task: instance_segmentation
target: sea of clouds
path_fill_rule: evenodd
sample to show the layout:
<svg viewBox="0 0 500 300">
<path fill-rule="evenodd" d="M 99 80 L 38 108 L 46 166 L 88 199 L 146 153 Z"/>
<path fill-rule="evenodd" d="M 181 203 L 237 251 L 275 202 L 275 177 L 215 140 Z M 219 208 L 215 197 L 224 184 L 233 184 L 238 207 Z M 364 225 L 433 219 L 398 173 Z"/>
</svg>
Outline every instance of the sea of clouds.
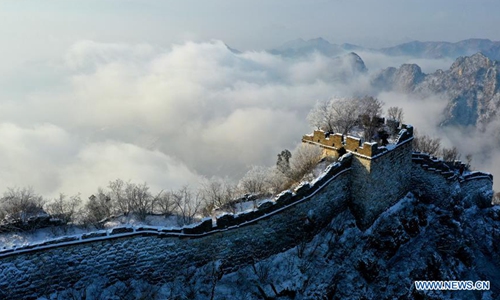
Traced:
<svg viewBox="0 0 500 300">
<path fill-rule="evenodd" d="M 317 101 L 336 96 L 360 96 L 374 93 L 369 84 L 370 74 L 388 66 L 409 62 L 411 58 L 394 59 L 378 54 L 360 53 L 370 70 L 369 74 L 353 76 L 351 67 L 332 58 L 316 54 L 294 59 L 272 55 L 264 51 L 234 52 L 221 41 L 176 44 L 166 48 L 145 44 L 115 44 L 81 40 L 48 61 L 23 62 L 15 73 L 0 69 L 0 84 L 5 87 L 0 93 L 0 192 L 10 187 L 32 186 L 36 192 L 49 197 L 62 193 L 71 194 L 81 193 L 84 199 L 115 178 L 149 183 L 153 191 L 173 189 L 186 185 L 196 186 L 203 176 L 227 176 L 237 181 L 252 165 L 273 165 L 279 152 L 285 148 L 292 149 L 300 142 L 301 136 L 311 130 L 306 120 L 307 114 Z M 440 134 L 437 130 L 446 101 L 438 96 L 421 99 L 390 92 L 375 95 L 389 106 L 404 107 L 406 121 L 418 127 L 421 132 Z M 427 73 L 452 63 L 444 60 L 428 60 L 420 62 Z M 346 74 L 350 75 L 349 80 L 337 80 Z M 454 141 L 451 133 L 446 143 Z"/>
</svg>

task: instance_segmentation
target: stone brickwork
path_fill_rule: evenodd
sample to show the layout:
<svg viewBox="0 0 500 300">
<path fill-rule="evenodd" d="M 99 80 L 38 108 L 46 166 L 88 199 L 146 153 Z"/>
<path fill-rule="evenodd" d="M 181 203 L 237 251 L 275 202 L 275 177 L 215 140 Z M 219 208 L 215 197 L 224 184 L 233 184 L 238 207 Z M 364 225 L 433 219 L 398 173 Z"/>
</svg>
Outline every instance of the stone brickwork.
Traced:
<svg viewBox="0 0 500 300">
<path fill-rule="evenodd" d="M 167 282 L 186 271 L 219 260 L 224 273 L 234 271 L 243 266 L 291 248 L 304 241 L 310 240 L 315 234 L 329 223 L 334 216 L 347 209 L 350 196 L 349 181 L 351 159 L 349 154 L 339 162 L 328 167 L 321 177 L 311 184 L 303 184 L 294 192 L 283 192 L 272 203 L 268 202 L 257 210 L 249 213 L 222 216 L 213 227 L 211 218 L 197 225 L 173 230 L 150 227 L 136 228 L 116 228 L 109 232 L 98 232 L 76 237 L 70 237 L 9 251 L 0 251 L 0 299 L 10 299 L 35 298 L 59 290 L 70 288 L 83 288 L 97 278 L 102 277 L 108 278 L 111 282 L 133 278 L 145 280 L 153 284 Z"/>
<path fill-rule="evenodd" d="M 348 136 L 344 137 L 343 135 L 337 133 L 333 134 L 329 134 L 321 130 L 315 130 L 312 134 L 306 135 L 302 137 L 302 142 L 309 144 L 317 145 L 321 147 L 323 151 L 324 156 L 329 156 L 338 157 L 338 149 L 343 148 L 348 152 L 355 154 L 359 154 L 367 156 L 373 156 L 381 153 L 387 150 L 384 148 L 379 149 L 377 143 L 366 143 L 366 142 L 361 145 L 361 142 L 359 138 Z"/>
<path fill-rule="evenodd" d="M 376 143 L 360 145 L 359 139 L 344 138 L 340 135 L 328 136 L 315 132 L 306 143 L 329 142 L 332 151 L 336 151 L 337 143 L 346 147 L 349 153 L 330 166 L 313 182 L 300 184 L 294 192 L 285 191 L 271 201 L 262 203 L 256 210 L 235 215 L 229 214 L 217 218 L 215 223 L 210 219 L 205 219 L 201 223 L 181 228 L 125 227 L 58 239 L 15 249 L 0 250 L 0 299 L 24 299 L 34 298 L 69 288 L 81 289 L 99 278 L 107 278 L 111 283 L 119 280 L 142 279 L 154 284 L 167 282 L 188 271 L 218 260 L 224 272 L 232 272 L 241 267 L 291 248 L 304 241 L 308 241 L 323 228 L 338 214 L 348 209 L 356 216 L 359 228 L 367 229 L 378 216 L 406 193 L 411 192 L 424 201 L 432 202 L 434 198 L 449 199 L 463 199 L 467 205 L 488 206 L 492 195 L 492 176 L 481 172 L 466 173 L 462 176 L 443 162 L 426 154 L 412 153 L 413 128 L 404 126 L 394 144 L 381 148 Z"/>
<path fill-rule="evenodd" d="M 411 191 L 421 199 L 426 202 L 431 203 L 436 199 L 456 198 L 463 202 L 465 207 L 470 207 L 474 205 L 482 208 L 491 206 L 493 191 L 492 187 L 493 183 L 493 175 L 477 171 L 473 172 L 468 172 L 460 175 L 458 170 L 465 166 L 462 162 L 458 161 L 451 163 L 446 163 L 425 153 L 412 153 L 412 161 L 414 165 L 411 176 Z"/>
<path fill-rule="evenodd" d="M 317 145 L 324 149 L 324 155 L 337 156 L 339 148 L 343 148 L 349 153 L 353 154 L 353 171 L 351 176 L 352 196 L 350 207 L 357 219 L 358 225 L 361 229 L 365 229 L 374 222 L 377 216 L 409 191 L 411 179 L 409 175 L 411 173 L 413 126 L 402 124 L 399 134 L 394 143 L 387 146 L 380 146 L 376 143 L 361 143 L 359 138 L 347 136 L 345 137 L 339 134 L 328 134 L 318 129 L 312 133 L 303 137 L 302 142 Z"/>
<path fill-rule="evenodd" d="M 351 210 L 356 217 L 360 228 L 365 229 L 372 224 L 377 216 L 410 191 L 412 162 L 411 152 L 412 154 L 411 139 L 409 139 L 396 146 L 393 150 L 389 151 L 383 155 L 373 158 L 368 158 L 360 156 L 355 156 L 352 166 L 351 184 L 352 188 Z"/>
</svg>

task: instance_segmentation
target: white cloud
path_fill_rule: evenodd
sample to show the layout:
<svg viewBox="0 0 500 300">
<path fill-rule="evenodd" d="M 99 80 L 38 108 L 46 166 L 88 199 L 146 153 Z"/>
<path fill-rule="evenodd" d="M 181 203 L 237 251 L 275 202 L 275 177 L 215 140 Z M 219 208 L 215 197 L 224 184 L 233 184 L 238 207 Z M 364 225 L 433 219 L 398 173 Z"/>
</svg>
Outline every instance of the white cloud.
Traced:
<svg viewBox="0 0 500 300">
<path fill-rule="evenodd" d="M 95 192 L 98 186 L 105 186 L 108 182 L 117 178 L 139 182 L 147 181 L 154 189 L 158 190 L 162 188 L 177 188 L 189 182 L 195 185 L 199 182 L 199 176 L 191 171 L 179 161 L 156 150 L 149 150 L 130 144 L 114 141 L 86 143 L 63 129 L 52 124 L 43 124 L 25 128 L 9 123 L 1 123 L 0 128 L 0 137 L 2 141 L 0 148 L 3 158 L 0 162 L 0 190 L 5 190 L 9 187 L 18 186 L 32 186 L 38 192 L 48 196 L 54 196 L 59 192 L 74 194 L 81 192 L 87 196 Z"/>
<path fill-rule="evenodd" d="M 189 42 L 164 49 L 149 45 L 109 44 L 85 40 L 74 44 L 60 59 L 57 66 L 58 74 L 42 91 L 30 90 L 12 101 L 0 101 L 0 139 L 5 142 L 0 147 L 1 152 L 7 158 L 0 162 L 0 191 L 9 186 L 32 185 L 37 191 L 45 195 L 82 192 L 83 198 L 116 178 L 149 183 L 154 191 L 175 188 L 185 184 L 196 184 L 201 175 L 231 176 L 236 179 L 245 173 L 249 165 L 274 164 L 277 154 L 284 148 L 292 149 L 310 129 L 306 122 L 306 115 L 317 100 L 331 97 L 370 94 L 369 76 L 361 76 L 347 83 L 337 83 L 335 75 L 349 70 L 337 67 L 332 58 L 316 55 L 300 59 L 286 59 L 263 52 L 232 53 L 221 41 L 202 43 Z M 382 93 L 379 97 L 389 106 L 405 107 L 407 121 L 414 124 L 423 131 L 434 130 L 445 102 L 433 98 L 417 99 L 395 93 Z"/>
<path fill-rule="evenodd" d="M 409 124 L 412 124 L 420 133 L 425 134 L 436 135 L 437 129 L 440 124 L 443 120 L 443 116 L 442 113 L 447 104 L 447 100 L 439 96 L 435 95 L 427 97 L 420 97 L 417 95 L 411 95 L 394 92 L 383 92 L 379 94 L 379 99 L 385 103 L 385 109 L 394 106 L 403 108 L 404 112 L 404 121 Z"/>
<path fill-rule="evenodd" d="M 74 142 L 67 132 L 56 126 L 49 124 L 34 125 L 28 128 L 23 128 L 11 123 L 2 123 L 0 126 L 0 139 L 3 141 L 0 144 L 0 153 L 2 153 L 2 160 L 0 160 L 0 189 L 4 190 L 8 187 L 30 185 L 37 188 L 40 193 L 49 193 L 58 186 L 61 179 L 58 173 L 58 169 L 64 166 L 68 162 L 66 158 L 76 152 L 77 148 Z"/>
<path fill-rule="evenodd" d="M 16 175 L 4 173 L 1 177 L 6 186 L 19 185 L 33 185 L 36 190 L 46 194 L 83 192 L 88 193 L 116 178 L 146 181 L 154 187 L 169 189 L 195 180 L 199 175 L 241 176 L 249 165 L 274 163 L 276 154 L 285 147 L 292 148 L 309 129 L 304 117 L 317 99 L 328 98 L 337 91 L 324 67 L 317 61 L 328 63 L 328 58 L 316 57 L 298 61 L 288 61 L 264 52 L 233 53 L 220 41 L 205 43 L 187 43 L 164 50 L 147 45 L 105 44 L 91 41 L 82 41 L 73 45 L 63 57 L 59 82 L 43 92 L 30 92 L 23 95 L 24 101 L 2 103 L 1 117 L 13 124 L 0 133 L 0 137 L 20 131 L 23 140 L 31 144 L 49 128 L 65 142 L 58 143 L 47 142 L 51 148 L 41 143 L 35 144 L 23 153 L 8 149 L 13 157 L 8 166 Z M 26 133 L 36 124 L 48 124 L 34 130 L 33 134 Z M 40 152 L 59 153 L 49 159 Z"/>
<path fill-rule="evenodd" d="M 416 58 L 409 56 L 389 56 L 382 53 L 376 52 L 365 51 L 361 51 L 356 53 L 362 58 L 370 72 L 375 73 L 383 69 L 390 67 L 394 67 L 399 68 L 403 64 L 415 64 L 419 65 L 423 73 L 429 74 L 434 72 L 439 69 L 445 70 L 449 68 L 454 61 L 452 58 L 432 59 L 420 58 Z"/>
<path fill-rule="evenodd" d="M 106 186 L 108 182 L 118 178 L 125 180 L 130 180 L 137 183 L 146 182 L 152 187 L 153 191 L 159 191 L 163 189 L 175 189 L 187 184 L 197 186 L 202 178 L 190 170 L 181 162 L 157 150 L 149 150 L 130 144 L 113 141 L 89 144 L 80 150 L 70 163 L 61 168 L 60 175 L 62 179 L 59 188 L 65 191 L 82 192 L 85 196 L 95 192 L 98 186 Z"/>
</svg>

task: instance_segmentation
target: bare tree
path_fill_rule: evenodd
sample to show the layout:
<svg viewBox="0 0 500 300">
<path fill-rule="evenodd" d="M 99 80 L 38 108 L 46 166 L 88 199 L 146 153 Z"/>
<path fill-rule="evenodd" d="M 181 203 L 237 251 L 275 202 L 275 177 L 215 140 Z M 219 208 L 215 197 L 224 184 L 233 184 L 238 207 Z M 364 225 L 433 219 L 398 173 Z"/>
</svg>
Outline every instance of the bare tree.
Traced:
<svg viewBox="0 0 500 300">
<path fill-rule="evenodd" d="M 389 107 L 387 111 L 387 117 L 388 119 L 387 124 L 390 130 L 390 133 L 394 136 L 398 133 L 398 129 L 399 125 L 403 123 L 404 113 L 402 108 L 398 107 Z"/>
<path fill-rule="evenodd" d="M 364 137 L 366 141 L 372 141 L 378 128 L 380 127 L 379 119 L 382 112 L 383 102 L 382 102 L 376 98 L 369 96 L 365 96 L 357 101 L 359 108 L 359 115 L 363 121 L 362 123 L 364 131 Z"/>
<path fill-rule="evenodd" d="M 287 174 L 282 173 L 277 167 L 272 167 L 274 168 L 269 169 L 269 173 L 267 177 L 267 184 L 271 193 L 276 195 L 282 191 L 287 189 L 291 186 L 292 182 L 289 177 L 290 172 L 287 172 Z"/>
<path fill-rule="evenodd" d="M 307 118 L 311 126 L 328 131 L 334 131 L 334 123 L 336 119 L 335 113 L 332 109 L 332 104 L 333 98 L 332 100 L 322 101 L 318 101 L 314 107 L 310 112 Z"/>
<path fill-rule="evenodd" d="M 398 121 L 396 122 L 402 123 L 404 118 L 404 113 L 402 108 L 398 107 L 389 107 L 387 111 L 387 115 L 389 120 Z"/>
<path fill-rule="evenodd" d="M 39 213 L 44 213 L 43 208 L 44 200 L 42 196 L 35 194 L 32 188 L 28 187 L 29 188 L 8 188 L 8 189 L 0 200 L 0 209 L 5 218 L 12 220 L 19 220 L 23 222 L 27 222 L 30 217 L 36 217 Z"/>
<path fill-rule="evenodd" d="M 113 205 L 113 209 L 118 213 L 128 214 L 131 210 L 131 204 L 125 194 L 125 188 L 126 184 L 122 179 L 117 179 L 114 181 L 110 181 L 108 187 L 111 190 L 108 194 L 111 200 Z"/>
<path fill-rule="evenodd" d="M 98 225 L 100 221 L 110 216 L 112 212 L 112 204 L 110 196 L 106 193 L 104 191 L 102 188 L 98 188 L 98 192 L 96 194 L 89 197 L 89 201 L 85 205 L 86 218 L 85 220 L 86 222 L 94 225 Z"/>
<path fill-rule="evenodd" d="M 322 157 L 322 152 L 321 148 L 315 145 L 301 143 L 293 152 L 290 162 L 291 166 L 290 178 L 295 181 L 299 181 L 306 174 L 312 171 L 321 159 Z"/>
<path fill-rule="evenodd" d="M 339 99 L 336 101 L 332 101 L 331 105 L 331 109 L 332 109 L 336 118 L 333 123 L 333 130 L 329 130 L 332 132 L 337 132 L 346 135 L 351 132 L 353 128 L 357 125 L 358 121 L 358 115 L 359 103 L 358 99 Z"/>
<path fill-rule="evenodd" d="M 78 211 L 78 208 L 81 202 L 80 194 L 75 195 L 68 198 L 67 196 L 61 193 L 58 198 L 54 199 L 50 202 L 45 205 L 45 209 L 50 216 L 60 219 L 65 224 L 69 223 L 75 220 L 76 215 Z"/>
<path fill-rule="evenodd" d="M 259 261 L 261 262 L 251 264 L 251 267 L 256 277 L 256 280 L 252 280 L 253 284 L 254 283 L 263 299 L 267 299 L 274 298 L 268 296 L 266 292 L 264 286 L 269 285 L 273 292 L 275 298 L 279 294 L 271 278 L 272 271 L 272 266 L 269 262 L 265 261 Z"/>
<path fill-rule="evenodd" d="M 356 99 L 338 98 L 334 98 L 327 101 L 318 101 L 315 106 L 308 115 L 308 119 L 311 125 L 317 128 L 330 132 L 336 132 L 344 134 L 348 134 L 356 126 L 358 117 L 357 109 L 359 104 Z"/>
<path fill-rule="evenodd" d="M 153 212 L 153 195 L 149 192 L 149 188 L 146 183 L 139 185 L 130 182 L 126 184 L 125 191 L 126 202 L 128 206 L 128 212 L 132 212 L 136 214 L 139 220 L 145 221 L 147 214 Z"/>
<path fill-rule="evenodd" d="M 354 128 L 358 125 L 360 119 L 363 121 L 361 125 L 363 125 L 365 139 L 371 141 L 377 128 L 379 127 L 379 118 L 382 112 L 383 102 L 373 97 L 368 96 L 361 98 L 334 98 L 330 100 L 317 102 L 315 106 L 308 115 L 308 119 L 311 125 L 328 132 L 342 133 L 344 135 L 351 133 Z"/>
<path fill-rule="evenodd" d="M 448 162 L 453 162 L 457 160 L 460 160 L 460 154 L 455 146 L 451 147 L 453 148 L 443 148 L 441 151 L 443 161 Z"/>
<path fill-rule="evenodd" d="M 195 216 L 199 213 L 202 202 L 200 192 L 194 193 L 186 186 L 184 187 L 172 193 L 174 201 L 178 215 L 178 220 L 179 226 L 190 224 L 195 220 Z"/>
<path fill-rule="evenodd" d="M 216 299 L 215 298 L 215 291 L 217 284 L 222 278 L 224 274 L 224 272 L 221 267 L 222 265 L 222 261 L 217 259 L 210 262 L 203 267 L 202 271 L 204 282 L 208 282 L 210 291 L 208 291 L 208 294 L 210 294 L 210 300 Z"/>
<path fill-rule="evenodd" d="M 154 206 L 157 211 L 166 216 L 166 217 L 171 215 L 174 209 L 175 205 L 174 198 L 172 192 L 168 192 L 162 191 L 154 198 Z"/>
<path fill-rule="evenodd" d="M 201 197 L 203 198 L 205 207 L 205 214 L 210 215 L 214 209 L 224 207 L 232 201 L 236 195 L 236 187 L 230 182 L 228 178 L 223 179 L 216 177 L 212 177 L 212 178 L 203 182 L 200 192 L 201 192 Z"/>
<path fill-rule="evenodd" d="M 440 154 L 441 142 L 439 138 L 431 138 L 430 136 L 426 135 L 421 135 L 416 131 L 414 131 L 413 150 L 425 153 L 427 153 L 433 156 L 439 156 Z"/>
<path fill-rule="evenodd" d="M 265 194 L 268 190 L 268 185 L 269 179 L 268 179 L 270 171 L 269 169 L 261 166 L 252 166 L 250 169 L 240 181 L 238 185 L 242 193 L 261 194 Z"/>
</svg>

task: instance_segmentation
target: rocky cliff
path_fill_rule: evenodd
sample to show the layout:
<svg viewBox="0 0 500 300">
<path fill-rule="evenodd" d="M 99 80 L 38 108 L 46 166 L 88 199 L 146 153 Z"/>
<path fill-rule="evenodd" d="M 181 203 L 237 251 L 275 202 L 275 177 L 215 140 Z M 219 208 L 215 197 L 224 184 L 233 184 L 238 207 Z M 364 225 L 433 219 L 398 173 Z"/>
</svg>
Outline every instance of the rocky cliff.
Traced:
<svg viewBox="0 0 500 300">
<path fill-rule="evenodd" d="M 398 69 L 388 68 L 375 75 L 372 81 L 373 85 L 382 90 L 390 90 L 408 93 L 418 93 L 423 95 L 438 94 L 448 99 L 448 104 L 445 110 L 445 120 L 443 125 L 449 125 L 476 126 L 484 129 L 486 125 L 498 117 L 498 112 L 500 108 L 500 68 L 499 64 L 480 53 L 467 57 L 459 57 L 447 71 L 439 70 L 431 74 L 423 74 L 417 65 L 403 65 Z"/>
</svg>

